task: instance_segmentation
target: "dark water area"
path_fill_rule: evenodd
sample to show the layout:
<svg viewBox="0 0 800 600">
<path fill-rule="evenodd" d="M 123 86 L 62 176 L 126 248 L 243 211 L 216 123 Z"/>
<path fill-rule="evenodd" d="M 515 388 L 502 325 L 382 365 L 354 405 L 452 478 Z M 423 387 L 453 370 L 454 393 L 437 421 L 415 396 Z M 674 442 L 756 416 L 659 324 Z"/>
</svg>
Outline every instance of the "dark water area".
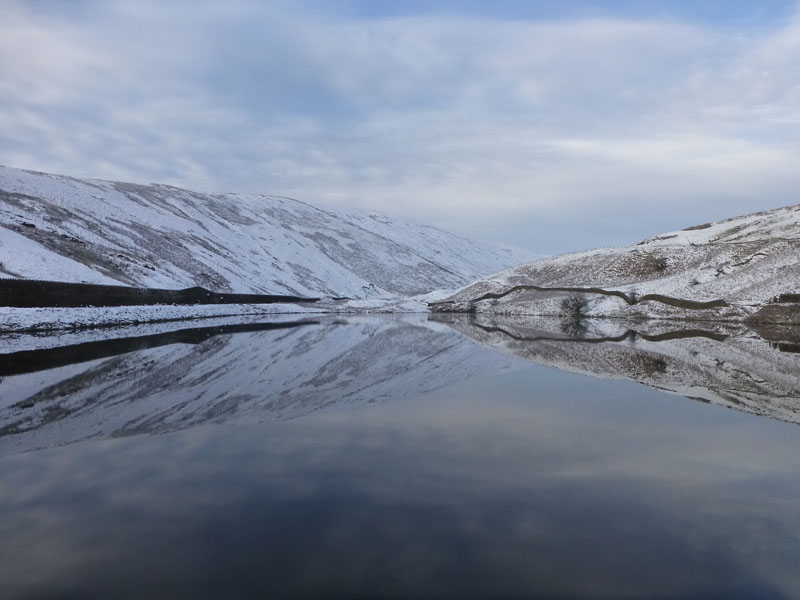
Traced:
<svg viewBox="0 0 800 600">
<path fill-rule="evenodd" d="M 174 344 L 155 337 L 80 356 L 81 362 L 36 370 L 3 377 L 0 388 L 0 598 L 800 598 L 800 427 L 792 421 L 798 356 L 742 333 L 688 336 L 599 332 L 620 342 L 583 343 L 518 323 L 432 322 L 423 319 L 362 318 L 178 335 Z M 65 346 L 100 341 L 72 339 Z"/>
</svg>

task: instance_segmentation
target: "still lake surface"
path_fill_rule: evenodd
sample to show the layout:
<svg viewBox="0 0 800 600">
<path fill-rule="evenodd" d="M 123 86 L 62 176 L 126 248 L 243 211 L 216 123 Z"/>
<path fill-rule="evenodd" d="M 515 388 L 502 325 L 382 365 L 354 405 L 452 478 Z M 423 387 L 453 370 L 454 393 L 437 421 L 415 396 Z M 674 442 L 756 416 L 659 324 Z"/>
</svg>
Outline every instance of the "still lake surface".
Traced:
<svg viewBox="0 0 800 600">
<path fill-rule="evenodd" d="M 113 342 L 93 335 L 6 341 L 0 368 L 0 595 L 4 598 L 233 598 L 238 597 L 391 598 L 800 598 L 800 426 L 792 422 L 800 357 L 749 336 L 667 335 L 633 336 L 583 344 L 560 336 L 520 334 L 519 324 L 428 321 L 423 317 L 286 320 L 268 325 L 218 324 L 202 333 L 143 327 Z M 682 385 L 703 402 L 674 393 Z"/>
</svg>

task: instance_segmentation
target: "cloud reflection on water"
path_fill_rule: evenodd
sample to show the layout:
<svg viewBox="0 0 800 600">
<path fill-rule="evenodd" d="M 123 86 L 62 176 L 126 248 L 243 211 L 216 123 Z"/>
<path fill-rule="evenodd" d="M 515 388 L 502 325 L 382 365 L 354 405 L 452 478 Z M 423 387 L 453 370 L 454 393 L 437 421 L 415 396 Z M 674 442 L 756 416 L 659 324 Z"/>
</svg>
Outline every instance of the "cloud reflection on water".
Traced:
<svg viewBox="0 0 800 600">
<path fill-rule="evenodd" d="M 258 426 L 199 427 L 176 434 L 94 442 L 0 459 L 0 514 L 4 515 L 0 529 L 0 578 L 12 592 L 94 594 L 112 598 L 266 594 L 315 597 L 394 596 L 435 597 L 535 596 L 544 597 L 792 597 L 800 591 L 795 565 L 800 553 L 796 427 L 670 397 L 628 382 L 603 382 L 534 367 L 527 371 L 475 380 L 400 403 L 318 413 L 295 421 Z"/>
</svg>

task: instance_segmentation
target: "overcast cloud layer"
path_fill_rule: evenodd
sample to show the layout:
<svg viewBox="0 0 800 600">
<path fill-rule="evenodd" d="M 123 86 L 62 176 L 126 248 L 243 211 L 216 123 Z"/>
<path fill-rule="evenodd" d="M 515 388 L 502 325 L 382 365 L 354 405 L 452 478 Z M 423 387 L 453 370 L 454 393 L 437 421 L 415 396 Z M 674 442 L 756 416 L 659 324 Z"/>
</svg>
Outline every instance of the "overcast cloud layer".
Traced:
<svg viewBox="0 0 800 600">
<path fill-rule="evenodd" d="M 686 3 L 575 2 L 531 3 L 475 3 L 277 2 L 217 1 L 6 2 L 0 8 L 0 164 L 85 177 L 169 183 L 197 190 L 269 193 L 411 216 L 454 231 L 550 253 L 635 242 L 651 234 L 737 214 L 800 202 L 800 14 L 794 2 L 696 2 L 704 10 L 686 11 Z"/>
</svg>

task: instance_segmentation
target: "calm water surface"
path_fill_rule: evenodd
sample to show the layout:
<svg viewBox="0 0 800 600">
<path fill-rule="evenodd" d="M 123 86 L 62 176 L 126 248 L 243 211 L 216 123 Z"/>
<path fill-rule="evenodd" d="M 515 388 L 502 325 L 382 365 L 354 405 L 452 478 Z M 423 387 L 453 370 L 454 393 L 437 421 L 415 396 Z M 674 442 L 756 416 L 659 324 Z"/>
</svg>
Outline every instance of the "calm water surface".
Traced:
<svg viewBox="0 0 800 600">
<path fill-rule="evenodd" d="M 301 413 L 270 401 L 268 411 L 203 421 L 192 414 L 192 426 L 182 427 L 174 410 L 170 427 L 143 431 L 141 415 L 135 429 L 103 430 L 118 393 L 99 412 L 83 411 L 79 420 L 51 419 L 49 437 L 64 446 L 35 448 L 10 444 L 0 459 L 0 593 L 3 598 L 281 598 L 446 598 L 800 598 L 800 427 L 664 393 L 633 382 L 600 380 L 505 358 L 467 339 L 436 353 L 450 359 L 433 366 L 423 350 L 417 366 L 406 370 L 363 347 L 386 327 L 357 321 L 335 329 L 359 328 L 361 337 L 349 349 L 401 381 L 422 373 L 428 382 L 378 387 L 360 370 L 351 387 L 332 388 Z M 231 354 L 236 343 L 251 355 L 286 344 L 268 368 L 279 371 L 297 352 L 308 362 L 314 345 L 298 346 L 312 330 L 222 336 L 221 355 Z M 82 393 L 78 384 L 113 359 L 147 363 L 141 351 L 93 361 L 58 377 L 74 383 L 60 398 Z M 4 379 L 0 391 L 39 390 L 42 371 Z M 255 378 L 245 395 L 270 397 L 279 378 Z M 398 341 L 429 333 L 392 329 L 422 325 L 393 324 L 387 331 Z M 493 365 L 494 375 L 477 369 L 452 377 L 469 362 Z M 209 368 L 197 385 L 218 385 Z M 4 437 L 25 439 L 20 426 Z M 199 394 L 194 387 L 179 407 Z M 284 379 L 301 377 L 293 366 Z M 149 394 L 134 400 L 147 405 Z"/>
</svg>

